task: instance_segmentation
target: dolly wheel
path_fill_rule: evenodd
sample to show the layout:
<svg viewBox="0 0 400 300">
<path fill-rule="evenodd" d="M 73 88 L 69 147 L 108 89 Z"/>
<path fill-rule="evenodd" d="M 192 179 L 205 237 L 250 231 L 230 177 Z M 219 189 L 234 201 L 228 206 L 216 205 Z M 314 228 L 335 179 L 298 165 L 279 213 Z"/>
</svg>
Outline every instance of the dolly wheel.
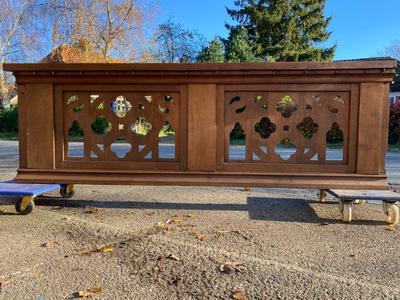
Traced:
<svg viewBox="0 0 400 300">
<path fill-rule="evenodd" d="M 343 222 L 346 223 L 350 223 L 352 220 L 352 203 L 350 202 L 344 202 L 342 205 L 342 212 Z"/>
<path fill-rule="evenodd" d="M 33 210 L 35 206 L 33 199 L 33 197 L 26 196 L 18 200 L 15 206 L 16 211 L 22 215 L 26 215 L 30 214 Z"/>
<path fill-rule="evenodd" d="M 64 198 L 72 198 L 74 196 L 75 192 L 74 188 L 74 184 L 69 184 L 65 185 L 62 185 L 60 189 L 60 195 Z"/>
<path fill-rule="evenodd" d="M 343 214 L 343 201 L 339 200 L 339 210 L 340 214 Z"/>
<path fill-rule="evenodd" d="M 383 211 L 386 216 L 388 215 L 388 203 L 384 201 L 382 203 L 382 207 Z"/>
<path fill-rule="evenodd" d="M 398 224 L 399 220 L 399 208 L 396 203 L 387 203 L 387 223 L 394 225 Z"/>
</svg>

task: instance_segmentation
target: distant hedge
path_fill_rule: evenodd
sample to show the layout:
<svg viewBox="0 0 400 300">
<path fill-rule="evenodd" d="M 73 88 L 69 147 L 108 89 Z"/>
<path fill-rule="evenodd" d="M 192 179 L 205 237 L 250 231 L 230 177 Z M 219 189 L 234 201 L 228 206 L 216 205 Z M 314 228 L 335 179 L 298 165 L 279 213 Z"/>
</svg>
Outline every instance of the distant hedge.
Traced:
<svg viewBox="0 0 400 300">
<path fill-rule="evenodd" d="M 390 110 L 389 129 L 389 144 L 395 145 L 400 142 L 400 100 L 395 101 L 397 102 L 391 104 Z"/>
<path fill-rule="evenodd" d="M 0 109 L 0 133 L 13 133 L 17 134 L 18 132 L 18 109 L 17 107 L 13 107 L 9 109 Z"/>
</svg>

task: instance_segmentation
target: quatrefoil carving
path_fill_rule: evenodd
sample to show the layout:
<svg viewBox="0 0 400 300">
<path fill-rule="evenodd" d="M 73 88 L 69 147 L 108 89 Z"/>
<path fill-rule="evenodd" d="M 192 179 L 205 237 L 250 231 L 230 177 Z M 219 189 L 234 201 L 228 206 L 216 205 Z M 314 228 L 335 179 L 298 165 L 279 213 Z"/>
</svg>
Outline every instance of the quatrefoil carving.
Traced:
<svg viewBox="0 0 400 300">
<path fill-rule="evenodd" d="M 314 91 L 296 91 L 292 88 L 290 92 L 275 91 L 272 86 L 271 91 L 260 92 L 252 88 L 253 92 L 247 91 L 238 92 L 230 91 L 225 93 L 225 134 L 230 136 L 225 136 L 225 147 L 229 148 L 225 155 L 225 161 L 268 163 L 298 163 L 321 164 L 328 160 L 337 160 L 328 158 L 329 154 L 327 148 L 331 143 L 331 139 L 335 143 L 342 143 L 343 148 L 347 147 L 350 105 L 350 92 Z M 337 163 L 343 163 L 345 159 L 344 155 Z M 241 131 L 237 130 L 236 124 L 241 124 Z M 260 151 L 264 146 L 268 151 Z M 285 141 L 290 141 L 290 145 Z"/>
<path fill-rule="evenodd" d="M 176 92 L 139 92 L 97 91 L 85 92 L 77 91 L 75 92 L 63 92 L 63 98 L 65 117 L 64 125 L 65 157 L 90 161 L 121 161 L 144 162 L 163 160 L 171 160 L 178 162 L 178 148 L 180 128 L 179 114 L 180 110 L 180 94 Z M 71 155 L 77 152 L 73 149 L 77 143 L 83 144 L 82 149 L 78 155 Z"/>
</svg>

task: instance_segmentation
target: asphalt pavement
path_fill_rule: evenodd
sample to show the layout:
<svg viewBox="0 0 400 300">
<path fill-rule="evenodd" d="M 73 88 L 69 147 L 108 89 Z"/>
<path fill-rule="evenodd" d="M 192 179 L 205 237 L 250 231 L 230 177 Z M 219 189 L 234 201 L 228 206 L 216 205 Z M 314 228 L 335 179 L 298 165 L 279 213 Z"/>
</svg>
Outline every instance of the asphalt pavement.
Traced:
<svg viewBox="0 0 400 300">
<path fill-rule="evenodd" d="M 56 190 L 36 199 L 36 206 L 32 214 L 25 216 L 17 215 L 14 208 L 15 198 L 0 198 L 0 300 L 73 299 L 92 292 L 94 299 L 166 299 L 400 299 L 400 230 L 386 226 L 381 204 L 369 203 L 354 206 L 354 221 L 350 224 L 342 224 L 337 202 L 331 196 L 326 203 L 318 203 L 317 191 L 290 189 L 246 189 L 241 187 L 115 186 L 77 185 L 74 199 L 62 199 Z M 13 179 L 18 163 L 17 142 L 0 141 L 0 180 Z M 398 181 L 399 153 L 388 153 L 387 158 L 390 180 Z"/>
</svg>

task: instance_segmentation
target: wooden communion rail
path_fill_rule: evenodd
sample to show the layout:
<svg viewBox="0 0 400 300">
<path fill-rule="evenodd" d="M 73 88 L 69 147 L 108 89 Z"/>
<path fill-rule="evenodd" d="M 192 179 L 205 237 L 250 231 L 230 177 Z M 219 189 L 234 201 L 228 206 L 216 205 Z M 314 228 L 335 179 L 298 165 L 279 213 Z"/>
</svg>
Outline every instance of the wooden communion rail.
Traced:
<svg viewBox="0 0 400 300">
<path fill-rule="evenodd" d="M 388 123 L 388 93 L 396 65 L 394 60 L 326 63 L 202 64 L 7 64 L 5 69 L 14 73 L 18 86 L 20 118 L 20 166 L 16 178 L 18 182 L 49 183 L 208 185 L 230 185 L 332 189 L 388 189 L 385 165 Z M 328 148 L 336 141 L 338 150 Z"/>
</svg>

